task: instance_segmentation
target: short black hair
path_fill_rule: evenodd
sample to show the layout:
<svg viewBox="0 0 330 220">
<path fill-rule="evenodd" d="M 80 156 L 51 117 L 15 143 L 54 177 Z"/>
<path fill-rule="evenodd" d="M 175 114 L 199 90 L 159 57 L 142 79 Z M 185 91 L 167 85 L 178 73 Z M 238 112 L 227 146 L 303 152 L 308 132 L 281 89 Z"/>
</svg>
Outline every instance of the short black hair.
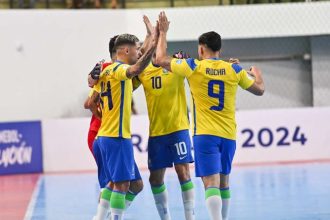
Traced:
<svg viewBox="0 0 330 220">
<path fill-rule="evenodd" d="M 112 59 L 115 54 L 114 45 L 115 47 L 115 42 L 117 38 L 119 35 L 115 35 L 114 37 L 110 38 L 109 45 L 109 50 L 110 56 Z"/>
<path fill-rule="evenodd" d="M 139 42 L 139 40 L 135 35 L 129 34 L 122 34 L 118 36 L 115 41 L 114 48 L 115 52 L 117 49 L 117 48 L 123 45 L 136 45 L 136 42 Z"/>
<path fill-rule="evenodd" d="M 214 52 L 219 51 L 220 51 L 221 47 L 221 36 L 217 33 L 213 31 L 209 32 L 208 32 L 201 35 L 198 40 L 199 44 L 201 44 L 205 45 Z"/>
</svg>

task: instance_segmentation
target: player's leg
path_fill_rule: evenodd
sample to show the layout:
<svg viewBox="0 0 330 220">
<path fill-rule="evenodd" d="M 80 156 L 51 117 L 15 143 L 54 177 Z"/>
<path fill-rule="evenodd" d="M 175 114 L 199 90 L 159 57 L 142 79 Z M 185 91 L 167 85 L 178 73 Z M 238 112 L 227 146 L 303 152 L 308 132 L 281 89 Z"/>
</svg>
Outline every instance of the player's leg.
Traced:
<svg viewBox="0 0 330 220">
<path fill-rule="evenodd" d="M 88 144 L 89 149 L 92 154 L 93 155 L 94 155 L 93 150 L 94 152 L 93 148 L 94 146 L 94 142 L 97 135 L 97 132 L 92 130 L 89 130 L 88 135 L 88 140 L 87 138 Z"/>
<path fill-rule="evenodd" d="M 149 180 L 151 187 L 153 195 L 157 210 L 161 220 L 169 220 L 171 219 L 169 210 L 168 205 L 168 193 L 166 187 L 164 183 L 164 177 L 166 169 L 167 168 L 161 168 L 163 169 L 151 170 L 150 171 L 150 175 Z"/>
<path fill-rule="evenodd" d="M 135 179 L 130 182 L 130 186 L 125 198 L 125 210 L 127 210 L 130 206 L 131 204 L 138 194 L 139 193 L 143 190 L 143 182 L 140 173 L 136 164 L 136 163 L 134 164 L 135 168 Z"/>
<path fill-rule="evenodd" d="M 98 177 L 99 183 L 101 190 L 99 202 L 97 208 L 97 210 L 96 214 L 93 219 L 96 220 L 101 220 L 105 219 L 105 217 L 109 215 L 109 204 L 112 191 L 111 188 L 107 187 L 108 179 L 106 175 L 104 170 L 106 166 L 103 159 L 100 147 L 98 140 L 94 141 L 93 151 L 95 160 L 97 164 L 98 170 Z"/>
<path fill-rule="evenodd" d="M 228 220 L 229 213 L 230 197 L 229 179 L 229 175 L 231 171 L 232 162 L 235 154 L 236 146 L 236 141 L 232 140 L 224 139 L 223 137 L 220 149 L 221 151 L 221 162 L 222 170 L 220 176 L 220 187 L 222 202 L 222 216 L 223 220 Z"/>
<path fill-rule="evenodd" d="M 112 219 L 121 220 L 125 211 L 126 195 L 129 189 L 130 181 L 136 179 L 136 176 L 132 143 L 130 139 L 118 138 L 113 138 L 103 137 L 101 140 L 105 141 L 107 146 L 112 146 L 106 148 L 106 158 L 108 171 L 110 178 L 114 183 L 114 187 L 111 196 L 110 200 L 111 216 Z"/>
<path fill-rule="evenodd" d="M 154 199 L 157 209 L 159 215 L 161 220 L 171 220 L 170 213 L 168 206 L 168 193 L 166 187 L 164 183 L 164 178 L 165 172 L 167 167 L 172 167 L 172 161 L 170 149 L 165 146 L 168 146 L 168 140 L 167 134 L 163 136 L 153 137 L 149 137 L 148 146 L 148 167 L 150 171 L 150 175 L 149 180 L 151 186 Z"/>
<path fill-rule="evenodd" d="M 186 163 L 184 164 L 176 164 L 175 167 L 181 187 L 183 204 L 184 205 L 185 217 L 186 220 L 191 220 L 195 219 L 194 202 L 195 195 L 194 194 L 194 185 L 191 180 L 189 166 L 190 165 Z"/>
<path fill-rule="evenodd" d="M 226 175 L 220 174 L 220 188 L 222 203 L 222 216 L 223 220 L 228 220 L 229 214 L 230 197 L 231 197 L 230 193 L 229 182 L 229 175 Z"/>
<path fill-rule="evenodd" d="M 211 220 L 221 220 L 222 218 L 221 212 L 222 204 L 221 196 L 220 191 L 218 187 L 220 183 L 220 175 L 218 174 L 213 174 L 215 175 L 203 176 L 202 179 L 205 190 L 205 196 L 206 204 Z"/>
<path fill-rule="evenodd" d="M 188 130 L 182 130 L 171 134 L 172 145 L 170 146 L 172 154 L 172 160 L 175 165 L 175 169 L 179 180 L 181 185 L 183 205 L 184 205 L 185 216 L 186 220 L 191 220 L 195 219 L 194 206 L 194 186 L 191 180 L 189 167 L 189 163 L 193 163 L 193 158 L 191 152 L 191 142 L 189 132 Z"/>
<path fill-rule="evenodd" d="M 219 187 L 220 183 L 221 162 L 221 156 L 219 146 L 219 138 L 215 136 L 207 135 L 198 135 L 193 137 L 194 142 L 195 158 L 195 169 L 197 177 L 202 177 L 203 185 L 204 183 L 205 193 L 206 207 L 207 207 L 211 220 L 222 220 L 221 211 L 222 203 L 220 191 Z"/>
<path fill-rule="evenodd" d="M 112 192 L 110 201 L 111 213 L 111 219 L 122 220 L 126 205 L 125 204 L 125 198 L 127 193 L 129 189 L 130 181 L 123 181 L 119 182 L 114 182 L 114 188 Z"/>
</svg>

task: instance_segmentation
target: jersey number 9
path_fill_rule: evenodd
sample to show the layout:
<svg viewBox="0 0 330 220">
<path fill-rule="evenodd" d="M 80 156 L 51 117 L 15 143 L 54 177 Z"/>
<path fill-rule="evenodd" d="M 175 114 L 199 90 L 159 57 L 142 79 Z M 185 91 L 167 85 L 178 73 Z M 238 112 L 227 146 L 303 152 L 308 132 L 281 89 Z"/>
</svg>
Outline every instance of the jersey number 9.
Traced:
<svg viewBox="0 0 330 220">
<path fill-rule="evenodd" d="M 211 105 L 210 110 L 218 111 L 222 111 L 224 107 L 224 82 L 219 80 L 210 80 L 208 84 L 208 96 L 213 97 L 211 98 L 216 98 L 220 101 L 219 102 L 218 106 L 212 106 Z M 219 90 L 216 94 L 214 91 L 214 86 L 218 84 Z"/>
</svg>

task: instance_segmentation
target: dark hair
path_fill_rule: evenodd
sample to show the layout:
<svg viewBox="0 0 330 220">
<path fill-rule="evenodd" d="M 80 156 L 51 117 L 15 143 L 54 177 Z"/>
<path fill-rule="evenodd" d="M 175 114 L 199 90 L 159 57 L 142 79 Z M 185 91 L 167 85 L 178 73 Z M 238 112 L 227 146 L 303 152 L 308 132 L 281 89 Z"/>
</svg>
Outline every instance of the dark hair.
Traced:
<svg viewBox="0 0 330 220">
<path fill-rule="evenodd" d="M 221 36 L 217 33 L 213 31 L 209 32 L 208 32 L 201 35 L 198 40 L 199 44 L 201 44 L 205 45 L 214 52 L 219 51 L 221 48 Z"/>
<path fill-rule="evenodd" d="M 115 42 L 117 38 L 119 35 L 115 35 L 114 37 L 110 38 L 109 45 L 109 50 L 110 56 L 112 59 L 115 54 L 114 45 L 115 47 Z"/>
<path fill-rule="evenodd" d="M 127 34 L 122 34 L 118 36 L 115 41 L 114 46 L 114 51 L 116 51 L 118 47 L 122 46 L 123 45 L 135 45 L 137 41 L 138 43 L 139 41 L 139 40 L 135 35 Z"/>
</svg>

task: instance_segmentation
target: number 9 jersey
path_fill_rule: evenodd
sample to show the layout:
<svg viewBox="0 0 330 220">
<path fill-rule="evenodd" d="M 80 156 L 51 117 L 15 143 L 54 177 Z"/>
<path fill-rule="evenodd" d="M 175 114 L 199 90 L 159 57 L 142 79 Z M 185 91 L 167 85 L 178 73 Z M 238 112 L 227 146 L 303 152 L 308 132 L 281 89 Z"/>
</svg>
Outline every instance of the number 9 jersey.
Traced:
<svg viewBox="0 0 330 220">
<path fill-rule="evenodd" d="M 114 62 L 114 63 L 106 67 L 102 72 L 99 79 L 98 83 L 94 87 L 95 91 L 100 94 L 100 106 L 102 110 L 102 117 L 101 126 L 98 132 L 98 136 L 109 137 L 131 138 L 130 129 L 131 107 L 133 87 L 132 86 L 132 80 L 126 77 L 126 71 L 129 65 L 118 62 Z"/>
<path fill-rule="evenodd" d="M 171 59 L 171 69 L 173 73 L 185 76 L 188 80 L 192 96 L 193 126 L 193 135 L 212 135 L 234 140 L 236 140 L 236 129 L 235 110 L 236 94 L 238 85 L 244 89 L 248 88 L 254 83 L 254 79 L 248 75 L 246 71 L 236 64 L 232 64 L 216 58 L 208 59 L 199 61 L 195 59 L 190 58 L 188 59 Z"/>
</svg>

